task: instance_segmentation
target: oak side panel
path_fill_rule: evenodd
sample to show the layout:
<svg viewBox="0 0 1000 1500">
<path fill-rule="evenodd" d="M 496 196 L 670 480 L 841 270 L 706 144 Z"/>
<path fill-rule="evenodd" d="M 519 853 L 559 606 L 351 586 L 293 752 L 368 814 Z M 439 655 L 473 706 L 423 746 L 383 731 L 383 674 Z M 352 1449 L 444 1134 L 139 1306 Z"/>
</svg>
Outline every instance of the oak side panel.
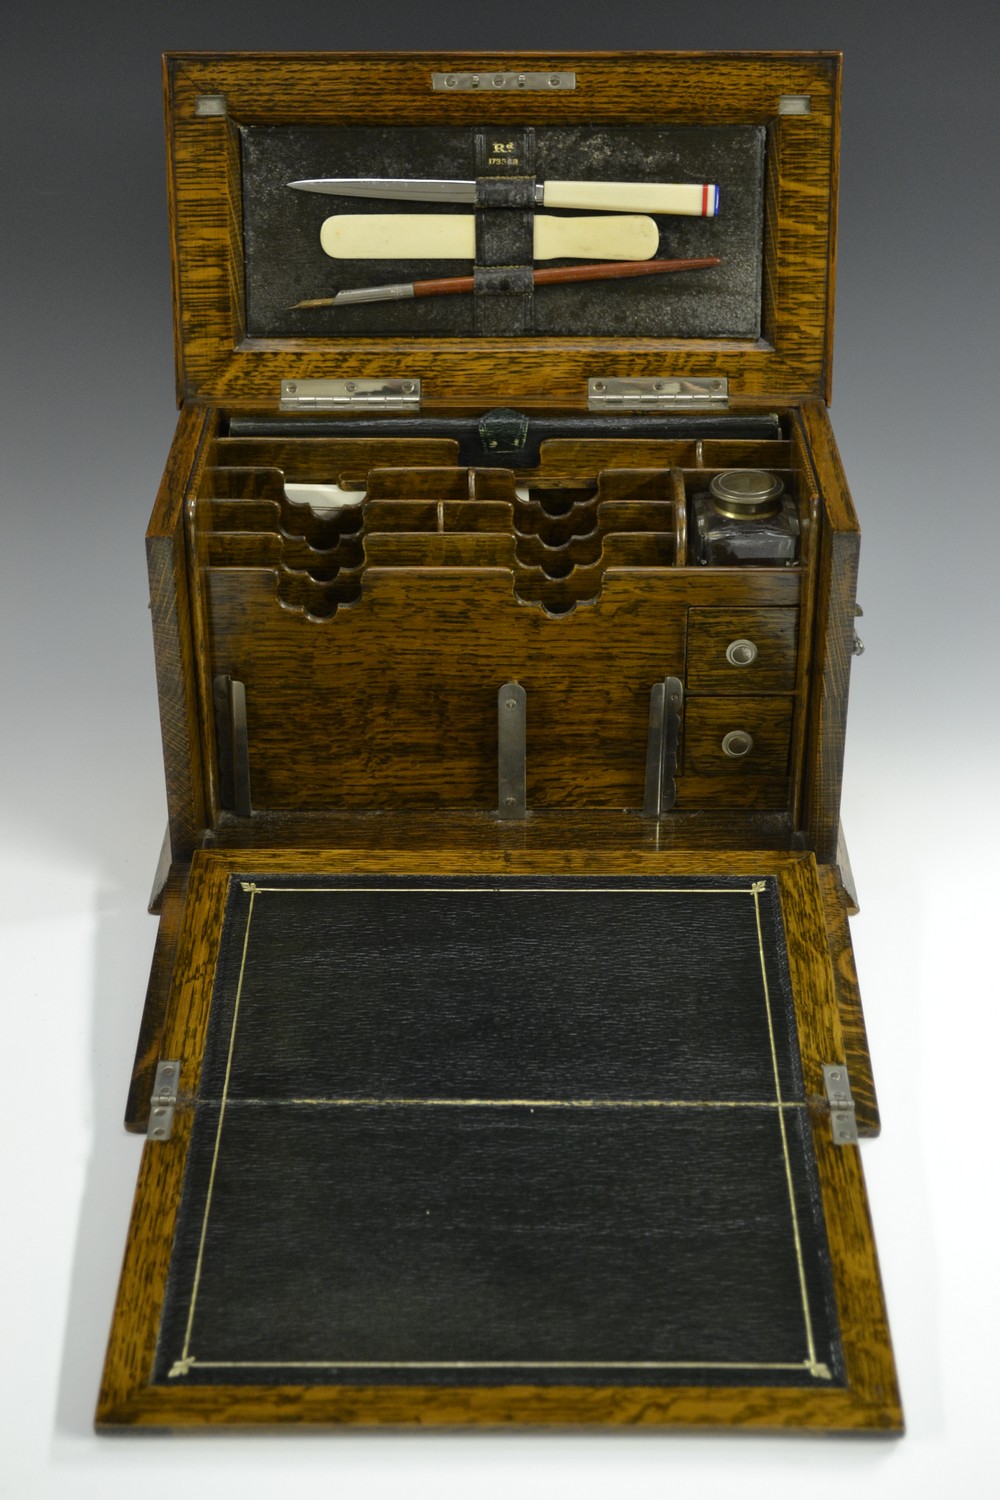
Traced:
<svg viewBox="0 0 1000 1500">
<path fill-rule="evenodd" d="M 195 407 L 183 409 L 146 534 L 147 566 L 166 786 L 170 848 L 175 861 L 189 858 L 205 822 L 205 811 L 193 634 L 185 552 L 183 501 L 204 450 L 205 438 L 218 418 Z"/>
<path fill-rule="evenodd" d="M 806 756 L 811 690 L 815 667 L 812 651 L 816 605 L 821 503 L 798 412 L 786 416 L 791 432 L 795 474 L 799 489 L 800 522 L 802 530 L 800 564 L 803 570 L 803 585 L 799 616 L 799 626 L 795 684 L 796 700 L 792 741 L 792 762 L 793 790 L 791 806 L 792 825 L 798 830 L 802 825 L 803 788 L 808 774 Z"/>
<path fill-rule="evenodd" d="M 837 87 L 832 95 L 832 117 L 831 124 L 827 275 L 827 309 L 825 323 L 825 384 L 822 394 L 823 403 L 828 407 L 832 398 L 837 256 L 837 241 L 839 206 L 841 125 L 843 104 L 841 88 Z"/>
<path fill-rule="evenodd" d="M 803 826 L 819 863 L 836 863 L 850 674 L 853 647 L 857 574 L 860 544 L 860 530 L 826 409 L 817 403 L 803 407 L 802 418 L 823 502 L 818 567 L 816 620 L 813 651 L 814 673 L 811 688 Z"/>
</svg>

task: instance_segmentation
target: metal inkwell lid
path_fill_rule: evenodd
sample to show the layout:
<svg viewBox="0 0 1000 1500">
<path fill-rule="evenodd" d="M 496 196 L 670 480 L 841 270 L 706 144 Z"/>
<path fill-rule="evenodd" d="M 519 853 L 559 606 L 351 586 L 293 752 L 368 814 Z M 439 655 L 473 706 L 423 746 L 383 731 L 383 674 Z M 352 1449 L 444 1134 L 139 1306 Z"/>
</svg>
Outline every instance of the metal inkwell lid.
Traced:
<svg viewBox="0 0 1000 1500">
<path fill-rule="evenodd" d="M 710 491 L 715 509 L 724 516 L 734 519 L 763 518 L 774 514 L 779 510 L 784 487 L 782 479 L 773 473 L 752 469 L 740 469 L 722 472 L 713 477 L 710 483 Z"/>
</svg>

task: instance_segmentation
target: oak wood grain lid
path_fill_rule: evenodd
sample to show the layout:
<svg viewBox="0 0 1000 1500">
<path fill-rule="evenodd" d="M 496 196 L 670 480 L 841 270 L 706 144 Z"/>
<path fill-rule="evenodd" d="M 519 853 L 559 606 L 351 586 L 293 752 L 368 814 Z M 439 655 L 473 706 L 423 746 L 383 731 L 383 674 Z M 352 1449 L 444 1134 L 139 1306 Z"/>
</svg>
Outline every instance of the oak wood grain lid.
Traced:
<svg viewBox="0 0 1000 1500">
<path fill-rule="evenodd" d="M 422 380 L 424 405 L 585 405 L 588 376 L 696 375 L 728 378 L 731 399 L 790 401 L 828 398 L 831 366 L 841 57 L 835 53 L 660 53 L 377 54 L 167 54 L 164 61 L 178 399 L 241 406 L 276 404 L 282 379 L 403 375 Z M 261 337 L 247 334 L 240 132 L 244 127 L 403 126 L 475 127 L 630 126 L 654 121 L 671 127 L 750 126 L 763 128 L 765 148 L 760 337 L 648 337 L 641 333 L 494 338 L 332 334 Z M 574 75 L 573 86 L 541 92 L 491 87 L 488 99 L 474 89 L 433 89 L 432 74 L 468 74 L 476 69 L 483 78 L 518 73 Z"/>
</svg>

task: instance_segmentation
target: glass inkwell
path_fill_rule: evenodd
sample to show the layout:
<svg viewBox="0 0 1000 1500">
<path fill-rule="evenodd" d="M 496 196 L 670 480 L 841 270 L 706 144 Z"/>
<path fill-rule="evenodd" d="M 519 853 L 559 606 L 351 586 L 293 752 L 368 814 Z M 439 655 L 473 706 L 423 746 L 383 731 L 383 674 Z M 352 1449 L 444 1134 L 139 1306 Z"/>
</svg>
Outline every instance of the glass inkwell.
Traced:
<svg viewBox="0 0 1000 1500">
<path fill-rule="evenodd" d="M 695 494 L 692 499 L 696 561 L 704 565 L 743 565 L 778 566 L 795 564 L 798 556 L 799 522 L 795 503 L 777 474 L 755 469 L 738 469 L 721 472 L 713 477 L 708 490 Z"/>
</svg>

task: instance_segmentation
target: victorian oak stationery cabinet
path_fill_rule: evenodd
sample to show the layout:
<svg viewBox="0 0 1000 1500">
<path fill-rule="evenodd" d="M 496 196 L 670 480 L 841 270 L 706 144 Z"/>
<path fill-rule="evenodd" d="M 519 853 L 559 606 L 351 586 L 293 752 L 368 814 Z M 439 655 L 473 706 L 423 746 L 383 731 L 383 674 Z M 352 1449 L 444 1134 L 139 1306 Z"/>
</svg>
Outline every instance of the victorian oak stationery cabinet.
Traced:
<svg viewBox="0 0 1000 1500">
<path fill-rule="evenodd" d="M 839 808 L 859 531 L 829 422 L 839 99 L 838 55 L 204 55 L 168 56 L 164 69 L 180 420 L 146 538 L 170 823 L 153 902 L 160 924 L 126 1122 L 148 1132 L 97 1415 L 103 1429 L 209 1424 L 624 1424 L 899 1431 L 901 1414 L 857 1142 L 879 1124 L 846 918 L 852 902 L 839 842 Z"/>
</svg>

